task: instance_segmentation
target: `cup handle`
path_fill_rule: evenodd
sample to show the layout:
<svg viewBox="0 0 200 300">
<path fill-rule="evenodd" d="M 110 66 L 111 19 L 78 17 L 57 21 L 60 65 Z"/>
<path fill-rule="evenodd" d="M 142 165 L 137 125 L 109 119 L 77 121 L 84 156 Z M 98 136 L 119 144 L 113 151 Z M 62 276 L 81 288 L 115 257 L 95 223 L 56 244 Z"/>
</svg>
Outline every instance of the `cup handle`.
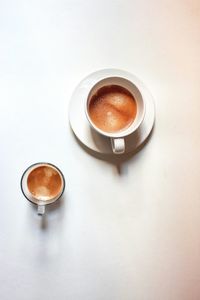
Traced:
<svg viewBox="0 0 200 300">
<path fill-rule="evenodd" d="M 45 211 L 45 205 L 38 205 L 37 210 L 38 215 L 44 215 Z"/>
<path fill-rule="evenodd" d="M 111 142 L 113 153 L 117 154 L 121 154 L 125 152 L 125 142 L 124 138 L 111 138 Z"/>
</svg>

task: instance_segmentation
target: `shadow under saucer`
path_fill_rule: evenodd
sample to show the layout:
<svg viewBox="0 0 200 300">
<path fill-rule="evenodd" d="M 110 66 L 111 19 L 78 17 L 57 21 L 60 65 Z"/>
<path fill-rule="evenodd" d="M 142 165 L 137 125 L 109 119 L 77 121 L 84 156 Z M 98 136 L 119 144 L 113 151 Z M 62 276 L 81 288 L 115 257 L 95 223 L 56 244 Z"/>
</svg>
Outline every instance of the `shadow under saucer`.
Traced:
<svg viewBox="0 0 200 300">
<path fill-rule="evenodd" d="M 121 169 L 120 164 L 130 159 L 147 144 L 152 134 L 154 127 L 154 125 L 147 138 L 141 143 L 138 142 L 141 140 L 140 129 L 138 129 L 135 133 L 130 135 L 125 138 L 125 143 L 129 150 L 123 154 L 119 154 L 119 155 L 112 153 L 111 148 L 111 143 L 110 138 L 104 137 L 102 136 L 91 128 L 90 128 L 93 141 L 97 148 L 100 149 L 109 149 L 109 151 L 107 150 L 106 153 L 102 152 L 97 152 L 88 147 L 78 139 L 78 138 L 72 130 L 73 135 L 78 143 L 84 150 L 87 153 L 98 159 L 106 161 L 116 165 L 119 174 L 121 173 Z M 130 146 L 131 143 L 131 148 Z"/>
</svg>

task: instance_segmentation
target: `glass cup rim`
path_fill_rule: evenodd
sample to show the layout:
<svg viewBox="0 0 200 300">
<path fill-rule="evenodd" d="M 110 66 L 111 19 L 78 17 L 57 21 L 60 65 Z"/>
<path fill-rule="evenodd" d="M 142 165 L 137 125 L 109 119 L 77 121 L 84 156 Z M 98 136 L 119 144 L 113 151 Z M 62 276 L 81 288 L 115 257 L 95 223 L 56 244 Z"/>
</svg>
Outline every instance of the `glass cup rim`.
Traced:
<svg viewBox="0 0 200 300">
<path fill-rule="evenodd" d="M 47 162 L 39 162 L 37 163 L 31 164 L 30 166 L 26 168 L 21 177 L 20 184 L 20 186 L 22 193 L 27 200 L 32 203 L 36 205 L 49 205 L 55 202 L 62 197 L 63 193 L 64 193 L 66 184 L 65 182 L 65 178 L 62 172 L 58 167 L 51 163 Z M 62 181 L 62 190 L 59 196 L 53 198 L 51 202 L 45 203 L 45 200 L 40 200 L 36 198 L 35 198 L 36 200 L 35 202 L 30 199 L 26 194 L 23 187 L 23 182 L 24 178 L 27 173 L 29 169 L 33 168 L 33 171 L 35 168 L 33 167 L 38 166 L 38 167 L 41 165 L 46 165 L 55 168 L 58 172 L 61 177 Z M 34 196 L 32 196 L 33 197 L 34 199 Z"/>
</svg>

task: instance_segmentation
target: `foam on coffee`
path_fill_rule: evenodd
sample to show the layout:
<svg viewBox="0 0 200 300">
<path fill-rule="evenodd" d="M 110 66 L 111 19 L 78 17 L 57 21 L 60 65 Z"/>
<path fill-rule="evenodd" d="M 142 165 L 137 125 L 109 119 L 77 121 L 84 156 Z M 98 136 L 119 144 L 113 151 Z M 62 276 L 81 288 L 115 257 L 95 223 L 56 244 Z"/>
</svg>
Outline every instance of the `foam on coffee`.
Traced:
<svg viewBox="0 0 200 300">
<path fill-rule="evenodd" d="M 62 186 L 62 181 L 61 176 L 53 167 L 44 165 L 46 166 L 39 166 L 32 170 L 28 176 L 27 181 L 27 185 L 30 192 L 36 199 L 41 200 L 50 200 L 54 198 L 60 194 Z"/>
<path fill-rule="evenodd" d="M 89 104 L 89 115 L 93 123 L 100 129 L 106 132 L 117 132 L 125 129 L 129 127 L 133 122 L 136 116 L 137 111 L 137 107 L 136 102 L 132 94 L 126 89 L 120 86 L 116 85 L 109 85 L 101 88 L 92 97 Z"/>
</svg>

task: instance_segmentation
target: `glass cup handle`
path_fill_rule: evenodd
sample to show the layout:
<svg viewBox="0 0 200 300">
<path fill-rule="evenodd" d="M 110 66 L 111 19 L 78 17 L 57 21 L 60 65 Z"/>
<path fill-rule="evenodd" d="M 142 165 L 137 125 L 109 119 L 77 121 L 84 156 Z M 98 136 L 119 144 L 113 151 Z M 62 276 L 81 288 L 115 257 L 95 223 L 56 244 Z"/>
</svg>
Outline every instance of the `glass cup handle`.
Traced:
<svg viewBox="0 0 200 300">
<path fill-rule="evenodd" d="M 38 215 L 44 215 L 45 211 L 45 205 L 38 205 L 37 210 Z"/>
<path fill-rule="evenodd" d="M 125 142 L 124 138 L 111 138 L 111 142 L 113 153 L 117 154 L 121 154 L 125 152 Z"/>
</svg>

